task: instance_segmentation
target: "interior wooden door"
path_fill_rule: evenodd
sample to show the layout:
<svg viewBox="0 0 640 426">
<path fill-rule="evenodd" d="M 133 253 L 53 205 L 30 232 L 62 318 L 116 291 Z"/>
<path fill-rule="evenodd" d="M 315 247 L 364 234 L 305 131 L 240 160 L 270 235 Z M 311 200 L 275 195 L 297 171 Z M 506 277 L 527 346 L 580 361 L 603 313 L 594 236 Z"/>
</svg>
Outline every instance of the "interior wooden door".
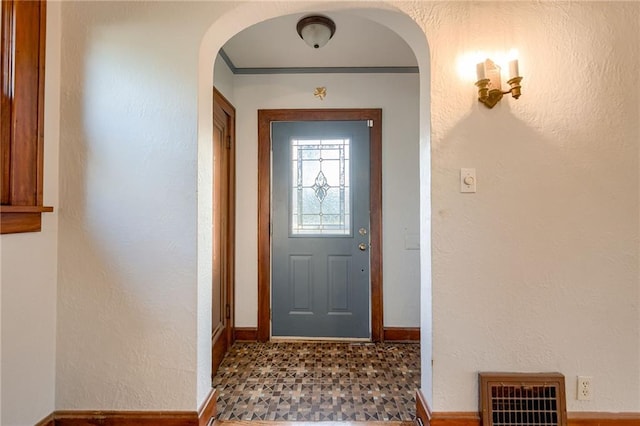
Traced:
<svg viewBox="0 0 640 426">
<path fill-rule="evenodd" d="M 233 342 L 234 273 L 235 205 L 235 109 L 214 87 L 213 104 L 213 159 L 212 230 L 213 236 L 212 265 L 212 377 L 214 376 L 227 350 Z"/>
</svg>

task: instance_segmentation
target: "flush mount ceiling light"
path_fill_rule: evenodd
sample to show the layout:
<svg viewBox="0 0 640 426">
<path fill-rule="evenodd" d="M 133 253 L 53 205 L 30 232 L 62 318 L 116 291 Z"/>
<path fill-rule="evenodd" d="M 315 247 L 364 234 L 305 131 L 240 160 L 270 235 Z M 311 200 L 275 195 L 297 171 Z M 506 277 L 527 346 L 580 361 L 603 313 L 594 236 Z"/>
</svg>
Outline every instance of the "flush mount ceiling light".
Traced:
<svg viewBox="0 0 640 426">
<path fill-rule="evenodd" d="M 327 44 L 334 34 L 336 29 L 335 23 L 328 17 L 317 15 L 303 17 L 297 24 L 297 31 L 301 38 L 312 48 L 317 49 Z"/>
</svg>

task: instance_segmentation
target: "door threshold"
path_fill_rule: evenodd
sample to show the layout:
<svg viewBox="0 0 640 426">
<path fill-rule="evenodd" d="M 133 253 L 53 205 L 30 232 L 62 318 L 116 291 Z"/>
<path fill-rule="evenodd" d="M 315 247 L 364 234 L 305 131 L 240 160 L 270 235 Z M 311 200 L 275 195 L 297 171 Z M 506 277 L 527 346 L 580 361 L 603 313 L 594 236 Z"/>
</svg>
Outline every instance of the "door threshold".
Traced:
<svg viewBox="0 0 640 426">
<path fill-rule="evenodd" d="M 339 342 L 368 343 L 372 342 L 371 338 L 356 338 L 334 337 L 312 337 L 290 336 L 272 336 L 271 339 L 272 342 L 303 342 L 307 341 L 312 342 L 320 342 L 324 341 L 333 342 Z"/>
</svg>

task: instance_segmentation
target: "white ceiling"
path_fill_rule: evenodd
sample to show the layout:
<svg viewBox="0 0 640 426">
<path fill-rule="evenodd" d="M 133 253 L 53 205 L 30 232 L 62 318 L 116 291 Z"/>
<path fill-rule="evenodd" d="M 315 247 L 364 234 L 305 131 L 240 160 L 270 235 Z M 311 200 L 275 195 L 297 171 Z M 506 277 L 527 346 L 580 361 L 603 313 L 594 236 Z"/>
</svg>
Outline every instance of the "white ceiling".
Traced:
<svg viewBox="0 0 640 426">
<path fill-rule="evenodd" d="M 327 45 L 319 49 L 314 49 L 306 45 L 296 32 L 296 25 L 300 18 L 309 14 L 299 14 L 286 16 L 268 20 L 250 27 L 239 33 L 226 43 L 223 49 L 236 68 L 358 67 L 417 67 L 417 61 L 412 51 L 402 38 L 388 28 L 377 23 L 345 12 L 332 13 L 322 15 L 330 17 L 336 23 L 336 32 Z"/>
</svg>

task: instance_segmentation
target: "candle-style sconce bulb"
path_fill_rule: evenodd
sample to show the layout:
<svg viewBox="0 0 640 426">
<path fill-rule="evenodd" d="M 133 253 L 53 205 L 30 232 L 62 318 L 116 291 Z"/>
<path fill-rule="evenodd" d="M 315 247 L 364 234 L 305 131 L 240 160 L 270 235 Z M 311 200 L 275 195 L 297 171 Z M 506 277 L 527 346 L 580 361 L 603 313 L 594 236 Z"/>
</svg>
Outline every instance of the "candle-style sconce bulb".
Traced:
<svg viewBox="0 0 640 426">
<path fill-rule="evenodd" d="M 511 94 L 513 98 L 518 99 L 521 95 L 521 84 L 522 78 L 519 74 L 519 65 L 517 59 L 509 62 L 509 68 L 510 78 L 507 82 L 511 88 L 507 91 L 502 91 L 501 86 L 501 68 L 490 59 L 488 59 L 483 62 L 477 64 L 476 69 L 478 80 L 475 84 L 478 88 L 478 100 L 489 108 L 493 108 L 503 97 L 506 94 Z"/>
</svg>

